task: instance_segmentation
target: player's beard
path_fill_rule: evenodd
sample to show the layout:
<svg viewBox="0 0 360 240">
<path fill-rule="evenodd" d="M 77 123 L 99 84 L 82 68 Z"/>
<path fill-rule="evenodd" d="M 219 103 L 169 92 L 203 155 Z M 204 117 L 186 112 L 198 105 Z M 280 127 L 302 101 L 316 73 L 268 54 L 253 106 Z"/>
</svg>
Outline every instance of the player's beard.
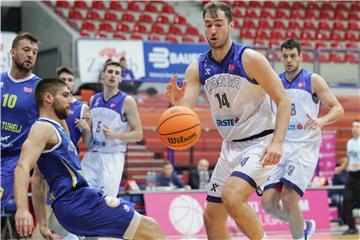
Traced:
<svg viewBox="0 0 360 240">
<path fill-rule="evenodd" d="M 291 74 L 297 72 L 300 66 L 300 64 L 297 64 L 295 68 L 293 70 L 287 71 L 285 71 L 289 74 Z"/>
<path fill-rule="evenodd" d="M 228 34 L 226 38 L 220 43 L 222 44 L 217 45 L 217 46 L 211 43 L 211 41 L 208 37 L 208 41 L 209 45 L 213 48 L 211 49 L 220 49 L 224 48 L 229 40 L 230 36 L 230 34 Z"/>
<path fill-rule="evenodd" d="M 27 67 L 25 61 L 22 63 L 16 58 L 15 57 L 14 62 L 15 64 L 17 69 L 22 72 L 27 73 L 31 72 L 33 65 L 30 65 L 30 67 Z"/>
<path fill-rule="evenodd" d="M 57 117 L 62 120 L 62 119 L 66 119 L 68 117 L 67 108 L 61 106 L 61 105 L 58 100 L 55 99 L 55 100 L 52 106 L 54 110 Z"/>
</svg>

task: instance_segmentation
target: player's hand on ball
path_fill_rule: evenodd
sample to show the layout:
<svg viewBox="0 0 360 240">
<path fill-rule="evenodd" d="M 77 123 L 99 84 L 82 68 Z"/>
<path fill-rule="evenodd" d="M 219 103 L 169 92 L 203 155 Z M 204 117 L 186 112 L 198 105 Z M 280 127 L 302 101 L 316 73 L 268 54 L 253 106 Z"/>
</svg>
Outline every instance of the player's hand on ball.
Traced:
<svg viewBox="0 0 360 240">
<path fill-rule="evenodd" d="M 174 75 L 170 80 L 166 88 L 166 94 L 170 102 L 174 105 L 179 105 L 185 93 L 187 82 L 185 79 L 183 82 L 183 84 L 181 88 L 177 86 L 177 75 Z"/>
<path fill-rule="evenodd" d="M 50 240 L 59 240 L 63 238 L 61 236 L 57 234 L 52 232 L 49 228 L 48 226 L 40 226 L 40 231 L 41 235 L 45 238 L 43 239 Z"/>
<path fill-rule="evenodd" d="M 21 237 L 28 237 L 33 233 L 34 227 L 33 218 L 30 212 L 27 210 L 18 209 L 16 212 L 15 217 L 16 229 L 18 233 Z"/>
<path fill-rule="evenodd" d="M 280 160 L 282 156 L 282 144 L 277 143 L 273 142 L 266 148 L 265 149 L 262 154 L 261 161 L 263 167 L 270 165 L 274 165 L 278 163 Z"/>
</svg>

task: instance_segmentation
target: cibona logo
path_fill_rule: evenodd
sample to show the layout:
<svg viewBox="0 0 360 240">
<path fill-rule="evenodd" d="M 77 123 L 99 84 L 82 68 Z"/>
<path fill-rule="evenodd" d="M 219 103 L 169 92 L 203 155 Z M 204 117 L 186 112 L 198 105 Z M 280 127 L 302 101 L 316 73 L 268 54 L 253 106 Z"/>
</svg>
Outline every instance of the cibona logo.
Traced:
<svg viewBox="0 0 360 240">
<path fill-rule="evenodd" d="M 197 59 L 200 54 L 198 53 L 191 53 L 171 52 L 168 48 L 162 47 L 153 47 L 151 52 L 149 54 L 149 62 L 152 63 L 154 68 L 166 69 L 167 68 L 171 65 L 176 64 L 183 64 L 187 65 L 191 63 L 193 60 Z"/>
</svg>

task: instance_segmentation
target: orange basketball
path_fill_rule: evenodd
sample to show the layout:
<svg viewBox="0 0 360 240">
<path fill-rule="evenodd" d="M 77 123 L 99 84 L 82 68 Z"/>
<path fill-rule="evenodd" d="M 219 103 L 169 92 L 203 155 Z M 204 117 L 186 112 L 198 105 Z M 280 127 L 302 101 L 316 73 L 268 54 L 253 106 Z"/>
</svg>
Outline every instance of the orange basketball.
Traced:
<svg viewBox="0 0 360 240">
<path fill-rule="evenodd" d="M 189 108 L 181 106 L 176 106 L 170 108 L 163 112 L 159 119 L 157 127 L 157 131 L 161 141 L 166 146 L 174 150 L 185 150 L 191 147 L 196 143 L 200 136 L 201 132 L 200 120 L 196 113 Z"/>
</svg>

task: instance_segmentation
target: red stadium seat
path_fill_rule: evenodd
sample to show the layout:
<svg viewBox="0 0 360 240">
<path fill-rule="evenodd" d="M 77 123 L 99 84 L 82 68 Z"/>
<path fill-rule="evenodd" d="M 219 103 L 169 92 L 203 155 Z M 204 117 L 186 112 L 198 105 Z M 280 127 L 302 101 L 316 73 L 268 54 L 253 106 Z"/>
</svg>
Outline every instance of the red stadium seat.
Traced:
<svg viewBox="0 0 360 240">
<path fill-rule="evenodd" d="M 300 37 L 299 36 L 298 33 L 294 31 L 288 30 L 287 32 L 286 30 L 285 36 L 287 39 L 292 38 L 296 39 Z"/>
<path fill-rule="evenodd" d="M 277 9 L 275 13 L 275 18 L 281 19 L 285 19 L 289 18 L 289 17 L 286 12 L 280 9 Z"/>
<path fill-rule="evenodd" d="M 296 2 L 293 2 L 292 8 L 295 9 L 300 10 L 304 10 L 305 8 L 305 7 L 304 3 L 299 1 L 294 1 Z"/>
<path fill-rule="evenodd" d="M 253 31 L 249 29 L 241 29 L 240 32 L 240 38 L 252 39 L 255 38 L 255 35 Z"/>
<path fill-rule="evenodd" d="M 122 17 L 121 18 L 122 21 L 133 22 L 135 22 L 135 16 L 133 14 L 129 13 L 123 13 Z"/>
<path fill-rule="evenodd" d="M 353 11 L 355 11 L 359 12 L 360 10 L 360 2 L 356 1 L 353 1 L 351 5 L 351 8 L 349 8 Z"/>
<path fill-rule="evenodd" d="M 85 9 L 87 8 L 87 5 L 85 1 L 75 1 L 74 4 L 75 9 L 76 8 Z"/>
<path fill-rule="evenodd" d="M 139 22 L 150 23 L 154 22 L 153 21 L 152 16 L 148 14 L 143 14 L 139 15 Z"/>
<path fill-rule="evenodd" d="M 359 25 L 357 21 L 351 21 L 351 22 L 349 21 L 348 23 L 347 30 L 356 31 L 360 31 L 360 29 Z"/>
<path fill-rule="evenodd" d="M 119 33 L 114 33 L 113 36 L 113 38 L 124 40 L 126 40 L 126 38 L 123 34 Z"/>
<path fill-rule="evenodd" d="M 87 10 L 86 19 L 95 20 L 101 20 L 99 13 L 95 11 L 89 10 L 88 12 Z"/>
<path fill-rule="evenodd" d="M 330 61 L 336 63 L 343 63 L 345 62 L 345 58 L 344 54 L 338 53 L 340 52 L 333 51 L 331 52 L 330 53 Z"/>
<path fill-rule="evenodd" d="M 258 28 L 265 29 L 271 29 L 270 22 L 268 20 L 264 19 L 260 19 L 258 22 Z"/>
<path fill-rule="evenodd" d="M 347 16 L 342 12 L 335 12 L 334 17 L 334 19 L 339 20 L 347 20 Z"/>
<path fill-rule="evenodd" d="M 177 24 L 186 25 L 187 23 L 187 21 L 185 17 L 181 16 L 175 16 L 174 19 L 174 23 Z"/>
<path fill-rule="evenodd" d="M 95 38 L 108 38 L 108 35 L 105 33 L 99 32 L 95 34 Z"/>
<path fill-rule="evenodd" d="M 256 8 L 257 9 L 262 7 L 262 4 L 260 2 L 256 1 L 249 1 L 248 4 L 248 6 L 246 7 L 251 8 Z"/>
<path fill-rule="evenodd" d="M 347 3 L 336 2 L 336 11 L 346 11 L 350 10 L 346 4 Z M 351 10 L 355 10 L 353 9 L 351 8 Z"/>
<path fill-rule="evenodd" d="M 326 43 L 324 42 L 317 42 L 316 41 L 315 46 L 316 49 L 321 48 L 327 48 L 328 47 Z"/>
<path fill-rule="evenodd" d="M 328 21 L 320 21 L 318 24 L 318 28 L 322 30 L 330 30 L 331 28 Z"/>
<path fill-rule="evenodd" d="M 354 11 L 353 12 L 349 12 L 348 16 L 348 20 L 352 20 L 356 21 L 360 20 L 359 13 Z"/>
<path fill-rule="evenodd" d="M 316 34 L 316 39 L 319 40 L 329 40 L 330 36 L 329 36 L 328 32 L 324 31 L 318 31 Z"/>
<path fill-rule="evenodd" d="M 159 37 L 156 35 L 149 35 L 148 38 L 149 41 L 161 41 L 160 37 Z"/>
<path fill-rule="evenodd" d="M 305 41 L 301 41 L 301 44 L 302 48 L 313 48 L 313 46 L 312 42 Z"/>
<path fill-rule="evenodd" d="M 255 22 L 251 19 L 244 19 L 243 23 L 242 28 L 256 28 L 256 26 Z"/>
<path fill-rule="evenodd" d="M 266 47 L 266 42 L 263 40 L 254 40 L 253 45 L 254 46 L 260 47 L 258 46 L 262 47 Z"/>
<path fill-rule="evenodd" d="M 319 59 L 320 63 L 329 63 L 330 61 L 329 52 L 320 52 Z"/>
<path fill-rule="evenodd" d="M 307 5 L 307 9 L 311 11 L 320 9 L 319 5 L 315 2 L 309 2 Z"/>
<path fill-rule="evenodd" d="M 270 38 L 276 40 L 280 40 L 284 38 L 283 34 L 282 33 L 282 32 L 274 30 L 275 31 L 271 31 Z"/>
<path fill-rule="evenodd" d="M 201 43 L 207 43 L 207 42 L 206 38 L 201 36 L 200 38 L 199 36 L 198 42 Z"/>
<path fill-rule="evenodd" d="M 83 17 L 80 11 L 79 11 L 75 9 L 70 9 L 68 13 L 68 18 L 74 20 L 82 20 L 83 18 Z"/>
<path fill-rule="evenodd" d="M 283 30 L 281 29 L 286 29 L 286 26 L 284 21 L 282 20 L 274 20 L 273 23 L 273 28 Z"/>
<path fill-rule="evenodd" d="M 189 25 L 186 29 L 185 35 L 186 34 L 192 35 L 196 36 L 199 35 L 198 29 L 190 26 Z"/>
<path fill-rule="evenodd" d="M 235 30 L 236 29 L 240 29 L 241 26 L 240 25 L 239 21 L 238 21 L 235 19 L 233 19 L 234 25 Z"/>
<path fill-rule="evenodd" d="M 134 34 L 130 36 L 130 39 L 133 40 L 144 40 L 142 36 L 138 34 Z"/>
<path fill-rule="evenodd" d="M 332 39 L 330 40 L 337 41 L 342 41 L 343 39 L 341 32 L 335 31 L 334 30 L 331 34 L 330 38 Z"/>
<path fill-rule="evenodd" d="M 291 29 L 298 30 L 303 28 L 301 27 L 299 21 L 289 21 L 288 25 L 288 29 Z"/>
<path fill-rule="evenodd" d="M 174 25 L 171 25 L 169 28 L 168 33 L 171 34 L 177 35 L 181 35 L 183 34 L 181 30 L 178 26 Z"/>
<path fill-rule="evenodd" d="M 277 41 L 271 41 L 273 40 L 269 41 L 269 48 L 280 48 L 281 44 L 281 42 Z"/>
<path fill-rule="evenodd" d="M 80 32 L 80 36 L 83 37 L 90 37 L 90 33 L 86 31 L 81 30 Z"/>
<path fill-rule="evenodd" d="M 316 12 L 314 11 L 309 10 L 311 11 L 306 11 L 304 17 L 304 19 L 309 20 L 314 19 L 318 19 L 318 16 Z"/>
<path fill-rule="evenodd" d="M 307 30 L 316 30 L 317 28 L 314 22 L 312 21 L 305 21 L 304 24 L 303 28 Z"/>
<path fill-rule="evenodd" d="M 353 42 L 350 42 L 346 43 L 346 48 L 350 48 L 357 49 L 359 48 L 358 44 Z"/>
<path fill-rule="evenodd" d="M 111 32 L 113 31 L 113 26 L 109 23 L 105 22 L 101 22 L 103 23 L 100 23 L 99 28 L 100 31 Z"/>
<path fill-rule="evenodd" d="M 140 11 L 140 6 L 135 2 L 128 2 L 127 10 L 132 11 Z"/>
<path fill-rule="evenodd" d="M 344 48 L 344 45 L 342 43 L 338 42 L 332 42 L 330 45 L 331 48 L 335 48 L 342 49 Z"/>
<path fill-rule="evenodd" d="M 146 34 L 148 32 L 146 26 L 140 23 L 136 24 L 133 26 L 133 31 L 138 33 L 142 33 Z"/>
<path fill-rule="evenodd" d="M 340 21 L 335 21 L 333 24 L 333 28 L 334 30 L 338 30 L 342 31 L 346 30 L 346 28 L 344 24 Z"/>
<path fill-rule="evenodd" d="M 165 32 L 164 28 L 160 25 L 153 25 L 151 31 L 153 34 L 165 34 Z"/>
<path fill-rule="evenodd" d="M 356 36 L 354 32 L 347 32 L 349 31 L 345 32 L 345 36 L 344 37 L 346 41 L 358 41 L 358 37 Z"/>
<path fill-rule="evenodd" d="M 334 9 L 333 5 L 332 4 L 328 2 L 324 2 L 321 7 L 322 11 L 323 10 L 333 11 Z"/>
<path fill-rule="evenodd" d="M 276 3 L 272 1 L 264 1 L 263 4 L 263 8 L 266 9 L 276 9 L 277 7 Z"/>
<path fill-rule="evenodd" d="M 93 9 L 97 9 L 104 10 L 105 8 L 105 6 L 103 2 L 98 0 L 94 1 L 93 1 L 91 6 Z"/>
<path fill-rule="evenodd" d="M 320 11 L 319 18 L 322 20 L 328 20 L 332 19 L 332 18 L 329 12 L 323 12 L 325 11 L 321 12 Z"/>
<path fill-rule="evenodd" d="M 93 31 L 96 31 L 96 25 L 95 27 L 94 23 L 85 21 L 83 23 L 82 21 L 81 30 Z"/>
<path fill-rule="evenodd" d="M 159 15 L 156 20 L 156 22 L 164 24 L 169 24 L 170 22 L 168 17 L 164 15 Z"/>
<path fill-rule="evenodd" d="M 233 6 L 236 7 L 243 8 L 247 7 L 246 4 L 246 2 L 244 1 L 233 1 Z"/>
<path fill-rule="evenodd" d="M 129 26 L 126 24 L 122 23 L 118 23 L 116 29 L 117 31 L 122 32 L 130 33 L 131 32 Z"/>
<path fill-rule="evenodd" d="M 313 62 L 313 58 L 312 54 L 307 51 L 302 51 L 301 56 L 302 56 L 302 60 L 305 62 Z"/>
<path fill-rule="evenodd" d="M 69 1 L 57 0 L 56 3 L 56 8 L 71 8 Z"/>
<path fill-rule="evenodd" d="M 166 35 L 164 40 L 170 42 L 177 43 L 178 42 L 177 38 L 171 35 Z"/>
<path fill-rule="evenodd" d="M 290 2 L 284 1 L 280 1 L 278 4 L 278 8 L 283 9 L 290 9 L 291 7 L 292 6 L 288 3 Z"/>
<path fill-rule="evenodd" d="M 301 34 L 301 36 L 300 36 L 302 40 L 314 40 L 314 37 L 312 33 L 308 31 L 302 31 Z"/>
<path fill-rule="evenodd" d="M 145 11 L 150 12 L 158 12 L 157 7 L 154 3 L 153 5 L 150 1 L 150 3 L 147 3 L 145 6 Z"/>
<path fill-rule="evenodd" d="M 110 9 L 113 10 L 122 10 L 122 4 L 121 6 L 120 2 L 116 1 L 110 1 Z"/>
<path fill-rule="evenodd" d="M 260 18 L 264 19 L 268 18 L 272 19 L 273 17 L 272 13 L 268 10 L 266 9 L 262 9 L 260 12 Z"/>
<path fill-rule="evenodd" d="M 345 57 L 345 61 L 350 63 L 357 64 L 359 63 L 359 55 L 353 52 L 346 52 Z"/>
<path fill-rule="evenodd" d="M 256 33 L 255 37 L 257 38 L 255 39 L 269 39 L 270 36 L 269 36 L 268 32 L 267 32 L 263 30 L 257 30 Z"/>
<path fill-rule="evenodd" d="M 108 11 L 106 12 L 105 12 L 104 16 L 104 20 L 109 21 L 118 21 L 117 16 L 115 13 Z"/>
<path fill-rule="evenodd" d="M 300 11 L 296 10 L 292 10 L 290 13 L 290 19 L 302 19 L 303 17 L 302 13 Z"/>
<path fill-rule="evenodd" d="M 187 36 L 183 36 L 181 40 L 183 42 L 187 43 L 191 43 L 195 42 L 193 38 Z"/>
<path fill-rule="evenodd" d="M 162 7 L 161 12 L 166 13 L 171 13 L 169 14 L 174 13 L 174 10 L 172 6 L 167 4 L 164 4 Z"/>
<path fill-rule="evenodd" d="M 235 17 L 236 18 L 242 18 L 243 16 L 241 11 L 239 10 L 241 9 L 237 9 L 237 8 L 233 10 L 233 21 Z"/>
<path fill-rule="evenodd" d="M 246 9 L 245 12 L 245 17 L 248 18 L 258 18 L 257 12 L 253 9 Z"/>
</svg>

